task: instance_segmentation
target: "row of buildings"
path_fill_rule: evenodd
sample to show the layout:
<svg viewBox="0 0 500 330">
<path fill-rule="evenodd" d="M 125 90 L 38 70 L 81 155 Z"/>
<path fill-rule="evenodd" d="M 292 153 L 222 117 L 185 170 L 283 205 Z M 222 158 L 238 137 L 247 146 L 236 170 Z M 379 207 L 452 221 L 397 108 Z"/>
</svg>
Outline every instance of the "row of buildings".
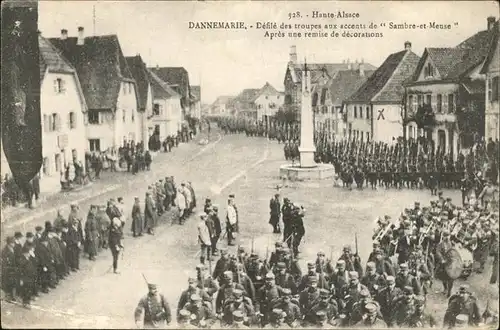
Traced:
<svg viewBox="0 0 500 330">
<path fill-rule="evenodd" d="M 260 121 L 265 121 L 276 114 L 279 110 L 283 108 L 284 100 L 284 93 L 279 91 L 268 82 L 267 82 L 260 88 L 255 89 L 251 88 L 242 90 L 237 96 L 219 96 L 209 108 L 207 114 L 213 116 L 241 116 Z"/>
<path fill-rule="evenodd" d="M 182 67 L 147 67 L 140 55 L 127 57 L 123 53 L 117 35 L 85 36 L 83 27 L 79 27 L 77 37 L 69 37 L 66 29 L 61 30 L 61 36 L 54 38 L 45 38 L 39 33 L 40 94 L 43 166 L 41 170 L 41 190 L 52 190 L 59 185 L 60 173 L 69 162 L 84 161 L 85 152 L 101 152 L 115 150 L 130 143 L 143 143 L 147 150 L 150 136 L 157 133 L 162 141 L 169 135 L 176 135 L 189 117 L 199 119 L 201 115 L 201 93 L 200 86 L 190 86 L 188 71 Z M 8 170 L 8 166 L 2 166 L 2 175 Z M 2 150 L 2 164 L 6 161 Z"/>
<path fill-rule="evenodd" d="M 405 42 L 401 50 L 389 55 L 379 68 L 363 61 L 335 63 L 298 63 L 296 47 L 292 45 L 284 79 L 285 90 L 283 111 L 299 111 L 301 104 L 301 79 L 306 65 L 311 78 L 312 104 L 314 115 L 315 129 L 340 137 L 354 137 L 361 140 L 372 140 L 392 143 L 400 137 L 417 139 L 421 137 L 435 141 L 435 146 L 455 155 L 461 150 L 469 148 L 478 137 L 498 139 L 499 133 L 499 43 L 499 24 L 494 17 L 488 17 L 486 29 L 473 35 L 454 47 L 436 48 L 426 48 L 421 56 L 414 53 L 410 42 Z"/>
</svg>

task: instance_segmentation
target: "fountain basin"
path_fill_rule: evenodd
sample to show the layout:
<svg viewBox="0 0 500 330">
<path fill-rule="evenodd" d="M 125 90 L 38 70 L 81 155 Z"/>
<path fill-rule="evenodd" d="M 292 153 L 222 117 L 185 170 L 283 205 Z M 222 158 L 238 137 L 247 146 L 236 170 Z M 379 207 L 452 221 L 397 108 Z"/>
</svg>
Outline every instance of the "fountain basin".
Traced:
<svg viewBox="0 0 500 330">
<path fill-rule="evenodd" d="M 335 170 L 333 165 L 329 164 L 317 164 L 313 167 L 300 167 L 299 165 L 293 166 L 290 164 L 280 165 L 280 179 L 286 179 L 292 181 L 304 181 L 321 180 L 333 178 L 335 175 Z"/>
</svg>

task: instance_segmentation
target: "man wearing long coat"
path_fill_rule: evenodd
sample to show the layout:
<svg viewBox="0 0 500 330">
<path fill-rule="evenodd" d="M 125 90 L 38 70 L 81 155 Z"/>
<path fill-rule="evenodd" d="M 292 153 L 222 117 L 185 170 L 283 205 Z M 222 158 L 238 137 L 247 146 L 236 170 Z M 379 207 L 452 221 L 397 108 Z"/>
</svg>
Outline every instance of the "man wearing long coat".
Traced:
<svg viewBox="0 0 500 330">
<path fill-rule="evenodd" d="M 87 251 L 90 260 L 95 260 L 97 253 L 98 246 L 99 230 L 98 223 L 96 217 L 97 207 L 94 205 L 92 205 L 89 212 L 85 226 L 85 234 L 87 247 Z"/>
<path fill-rule="evenodd" d="M 155 210 L 153 201 L 150 192 L 146 192 L 145 204 L 144 219 L 144 228 L 148 233 L 149 234 L 154 234 L 155 220 Z"/>
<path fill-rule="evenodd" d="M 281 213 L 281 206 L 279 198 L 279 194 L 275 194 L 275 197 L 270 200 L 270 218 L 269 222 L 273 227 L 273 233 L 279 233 L 281 232 L 279 224 Z"/>
<path fill-rule="evenodd" d="M 141 236 L 142 236 L 143 224 L 142 214 L 139 197 L 135 197 L 135 201 L 132 210 L 132 229 L 133 235 L 134 237 Z"/>
</svg>

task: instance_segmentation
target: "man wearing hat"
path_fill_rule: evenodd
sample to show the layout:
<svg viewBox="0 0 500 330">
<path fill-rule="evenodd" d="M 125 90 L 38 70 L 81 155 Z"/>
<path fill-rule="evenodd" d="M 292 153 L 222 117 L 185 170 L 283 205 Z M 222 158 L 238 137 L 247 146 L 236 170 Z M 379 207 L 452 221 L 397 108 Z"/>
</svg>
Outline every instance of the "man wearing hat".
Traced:
<svg viewBox="0 0 500 330">
<path fill-rule="evenodd" d="M 319 301 L 314 304 L 310 311 L 305 311 L 304 320 L 312 325 L 316 324 L 320 321 L 317 317 L 317 313 L 321 311 L 325 313 L 327 317 L 327 323 L 331 323 L 338 315 L 339 309 L 336 301 L 332 297 L 331 293 L 326 289 L 319 289 Z"/>
<path fill-rule="evenodd" d="M 220 287 L 216 280 L 212 278 L 212 276 L 208 273 L 205 264 L 200 264 L 195 267 L 197 272 L 196 279 L 197 287 L 205 291 L 210 298 L 210 301 L 212 301 L 213 297 L 218 291 Z"/>
<path fill-rule="evenodd" d="M 408 320 L 407 324 L 403 324 L 405 328 L 433 328 L 438 325 L 435 319 L 432 315 L 425 312 L 425 302 L 426 300 L 424 296 L 419 295 L 414 297 L 414 302 L 415 310 Z"/>
<path fill-rule="evenodd" d="M 148 283 L 148 294 L 142 298 L 140 300 L 134 312 L 134 316 L 137 327 L 141 327 L 140 324 L 141 316 L 144 311 L 143 322 L 143 327 L 148 328 L 157 328 L 163 326 L 166 322 L 167 326 L 171 321 L 171 313 L 169 305 L 163 294 L 159 293 L 157 289 L 157 285 L 152 283 Z"/>
<path fill-rule="evenodd" d="M 146 192 L 145 201 L 144 222 L 144 227 L 148 234 L 153 235 L 154 235 L 154 231 L 156 215 L 156 211 L 154 201 L 152 197 L 150 192 Z"/>
<path fill-rule="evenodd" d="M 354 304 L 361 299 L 361 292 L 365 291 L 369 292 L 368 288 L 359 282 L 359 276 L 357 272 L 351 271 L 349 274 L 349 283 L 344 287 L 339 289 L 340 303 L 341 307 L 345 310 L 351 311 Z"/>
<path fill-rule="evenodd" d="M 212 311 L 209 303 L 204 302 L 198 294 L 195 293 L 190 296 L 190 301 L 182 308 L 188 310 L 191 314 L 191 323 L 199 327 L 209 327 L 216 321 L 215 315 Z"/>
<path fill-rule="evenodd" d="M 456 326 L 457 316 L 460 315 L 467 315 L 467 322 L 469 326 L 477 326 L 481 320 L 481 315 L 477 303 L 477 299 L 468 291 L 469 287 L 467 284 L 462 284 L 459 289 L 459 292 L 450 297 L 448 301 L 448 307 L 445 314 L 443 322 L 444 326 L 451 328 Z"/>
<path fill-rule="evenodd" d="M 63 227 L 59 228 L 55 228 L 55 232 L 54 239 L 57 243 L 61 252 L 61 262 L 59 265 L 59 270 L 58 270 L 60 274 L 62 279 L 66 278 L 70 274 L 68 263 L 68 259 L 66 243 L 63 239 L 63 231 L 67 231 L 67 225 L 63 223 Z M 32 262 L 37 263 L 36 256 L 31 256 Z M 34 255 L 34 249 L 32 254 Z M 33 244 L 33 248 L 35 247 Z"/>
<path fill-rule="evenodd" d="M 239 310 L 235 310 L 232 314 L 232 322 L 230 325 L 231 328 L 240 329 L 245 329 L 250 328 L 244 324 L 245 320 L 245 317 L 243 312 Z"/>
<path fill-rule="evenodd" d="M 36 288 L 35 289 L 36 283 L 37 270 L 31 259 L 30 247 L 26 246 L 22 248 L 22 257 L 18 260 L 19 282 L 19 293 L 22 299 L 23 305 L 24 307 L 29 309 L 31 301 L 35 294 Z"/>
<path fill-rule="evenodd" d="M 244 296 L 244 292 L 238 289 L 234 289 L 232 297 L 225 303 L 223 310 L 222 322 L 226 325 L 230 325 L 235 321 L 233 316 L 234 311 L 242 311 L 246 325 L 252 325 L 257 321 L 255 311 L 252 302 L 249 298 Z"/>
<path fill-rule="evenodd" d="M 122 221 L 118 218 L 114 218 L 110 227 L 109 226 L 108 240 L 113 259 L 113 273 L 118 274 L 117 268 L 118 266 L 118 260 L 119 254 L 124 248 L 121 241 L 123 236 L 122 227 Z"/>
<path fill-rule="evenodd" d="M 206 222 L 209 222 L 209 216 L 205 213 L 200 213 L 199 216 L 200 220 L 198 224 L 198 241 L 200 245 L 201 252 L 200 255 L 200 263 L 203 264 L 205 263 L 205 258 L 212 259 L 211 252 L 211 246 L 212 228 L 209 228 L 209 224 Z"/>
<path fill-rule="evenodd" d="M 238 232 L 237 228 L 238 226 L 238 216 L 235 205 L 234 204 L 234 199 L 230 197 L 228 200 L 228 203 L 226 217 L 226 225 L 228 244 L 230 246 L 234 246 L 233 239 L 234 241 L 234 233 Z"/>
<path fill-rule="evenodd" d="M 270 314 L 273 307 L 279 300 L 282 294 L 282 289 L 276 285 L 275 280 L 275 275 L 270 272 L 265 275 L 265 283 L 263 287 L 258 291 L 256 299 L 255 306 L 256 313 L 262 314 L 262 318 L 261 320 L 263 326 L 268 323 L 270 319 L 271 315 Z"/>
<path fill-rule="evenodd" d="M 297 286 L 293 277 L 287 272 L 286 265 L 284 262 L 278 262 L 276 266 L 276 272 L 275 276 L 276 285 L 277 285 L 283 289 L 287 288 L 287 289 L 291 290 L 292 294 L 293 295 L 297 294 L 298 290 Z"/>
<path fill-rule="evenodd" d="M 338 260 L 336 264 L 336 269 L 332 275 L 330 281 L 330 285 L 331 285 L 335 288 L 336 292 L 337 298 L 344 298 L 339 296 L 341 288 L 345 287 L 349 282 L 349 273 L 345 268 L 345 261 L 343 260 Z"/>
<path fill-rule="evenodd" d="M 5 292 L 7 300 L 15 300 L 15 291 L 17 284 L 18 273 L 16 256 L 14 251 L 15 245 L 15 241 L 14 237 L 9 236 L 6 240 L 6 245 L 2 251 L 2 280 L 1 282 L 2 286 L 2 290 Z"/>
<path fill-rule="evenodd" d="M 283 289 L 282 294 L 281 301 L 275 306 L 282 310 L 286 313 L 285 323 L 290 327 L 294 328 L 298 327 L 299 323 L 301 319 L 301 313 L 300 308 L 297 303 L 299 302 L 294 299 L 292 301 L 292 294 L 290 289 Z"/>
<path fill-rule="evenodd" d="M 198 327 L 194 325 L 191 324 L 191 314 L 188 310 L 184 309 L 183 309 L 179 311 L 177 321 L 177 326 L 181 329 L 197 329 Z"/>
<path fill-rule="evenodd" d="M 222 283 L 224 271 L 225 272 L 229 270 L 231 265 L 227 250 L 225 249 L 221 249 L 220 253 L 221 255 L 219 259 L 216 263 L 213 273 L 213 279 L 217 280 L 221 285 Z"/>
<path fill-rule="evenodd" d="M 212 255 L 217 257 L 218 253 L 217 244 L 220 237 L 222 231 L 220 219 L 218 215 L 218 205 L 214 204 L 209 208 L 209 213 L 207 213 L 210 218 L 213 225 L 214 231 L 211 240 Z"/>
<path fill-rule="evenodd" d="M 317 276 L 308 276 L 307 287 L 300 292 L 299 297 L 299 306 L 304 315 L 309 311 L 319 302 L 320 298 L 320 290 L 318 287 L 318 280 Z"/>
<path fill-rule="evenodd" d="M 332 277 L 330 276 L 334 273 L 334 269 L 331 263 L 331 260 L 327 259 L 324 252 L 320 250 L 317 254 L 316 265 L 316 272 L 319 273 L 323 274 L 327 277 Z"/>
<path fill-rule="evenodd" d="M 394 276 L 387 276 L 386 281 L 386 287 L 379 291 L 379 292 L 375 297 L 376 301 L 380 304 L 380 310 L 382 314 L 385 321 L 389 322 L 392 310 L 394 309 L 394 303 L 399 297 L 403 296 L 403 292 L 400 288 L 396 287 L 395 280 Z"/>
<path fill-rule="evenodd" d="M 274 268 L 278 262 L 283 261 L 283 243 L 278 241 L 279 242 L 275 242 L 275 251 L 272 251 L 270 256 L 268 264 L 271 269 L 275 269 Z"/>
<path fill-rule="evenodd" d="M 242 263 L 238 262 L 234 262 L 232 270 L 234 275 L 233 280 L 236 283 L 238 283 L 243 286 L 244 289 L 246 293 L 247 298 L 248 297 L 253 301 L 255 301 L 255 297 L 256 293 L 255 287 L 252 281 L 249 277 L 245 272 L 245 269 Z"/>
<path fill-rule="evenodd" d="M 394 308 L 391 314 L 390 320 L 388 323 L 389 327 L 398 325 L 397 326 L 401 327 L 409 323 L 410 317 L 413 313 L 415 309 L 414 298 L 414 292 L 412 286 L 406 286 L 403 290 L 403 297 L 395 302 Z"/>
<path fill-rule="evenodd" d="M 139 197 L 134 197 L 134 204 L 132 208 L 132 225 L 131 229 L 134 237 L 142 236 L 143 225 L 142 212 Z"/>
<path fill-rule="evenodd" d="M 286 328 L 288 327 L 286 323 L 285 324 L 286 313 L 282 310 L 278 308 L 273 308 L 269 324 L 266 325 L 262 328 L 267 329 L 282 328 Z"/>
<path fill-rule="evenodd" d="M 66 236 L 66 240 L 68 257 L 68 265 L 73 272 L 79 270 L 80 248 L 82 240 L 83 242 L 83 238 L 79 229 L 79 222 L 77 219 L 73 219 L 73 220 L 69 225 L 68 231 Z"/>
<path fill-rule="evenodd" d="M 356 271 L 361 277 L 363 274 L 363 269 L 359 255 L 355 254 L 353 254 L 350 246 L 344 246 L 343 249 L 343 253 L 339 259 L 340 260 L 344 260 L 345 262 L 345 266 L 347 271 Z"/>
<path fill-rule="evenodd" d="M 435 255 L 435 260 L 436 268 L 435 272 L 436 278 L 440 279 L 443 283 L 444 291 L 449 298 L 453 287 L 454 280 L 449 277 L 445 270 L 445 265 L 447 261 L 447 257 L 449 250 L 453 248 L 452 243 L 450 239 L 450 232 L 447 230 L 443 230 L 442 235 L 441 242 L 437 244 Z"/>
<path fill-rule="evenodd" d="M 279 224 L 281 213 L 281 209 L 280 196 L 277 192 L 274 197 L 270 201 L 269 208 L 270 206 L 270 218 L 269 222 L 273 227 L 273 233 L 281 233 L 280 225 Z"/>
<path fill-rule="evenodd" d="M 420 281 L 416 277 L 411 274 L 410 273 L 409 267 L 407 263 L 404 263 L 400 265 L 400 269 L 397 275 L 396 276 L 396 286 L 402 289 L 403 289 L 407 286 L 413 287 L 412 288 L 414 293 L 418 295 L 419 293 L 420 295 L 422 290 Z"/>
<path fill-rule="evenodd" d="M 233 296 L 233 291 L 237 289 L 242 290 L 246 296 L 247 294 L 244 287 L 240 284 L 234 282 L 234 276 L 232 271 L 226 271 L 223 275 L 223 283 L 220 288 L 217 295 L 216 300 L 216 312 L 218 313 L 222 312 L 223 307 L 226 302 Z"/>
<path fill-rule="evenodd" d="M 89 260 L 95 261 L 96 259 L 99 242 L 98 243 L 99 233 L 99 228 L 96 217 L 97 209 L 97 205 L 91 205 L 87 218 L 85 225 L 86 250 L 89 255 Z"/>
<path fill-rule="evenodd" d="M 49 242 L 48 247 L 50 251 L 52 257 L 54 261 L 55 273 L 56 274 L 55 283 L 58 284 L 60 280 L 65 277 L 65 258 L 60 247 L 58 237 L 53 227 L 52 227 L 48 233 L 47 237 Z"/>
<path fill-rule="evenodd" d="M 283 233 L 283 242 L 285 242 L 290 248 L 291 246 L 291 236 L 293 232 L 292 227 L 292 209 L 293 207 L 289 199 L 285 197 L 283 201 L 283 205 L 281 209 L 282 219 L 284 228 Z"/>
<path fill-rule="evenodd" d="M 371 296 L 375 297 L 378 292 L 381 288 L 385 286 L 385 281 L 383 277 L 384 276 L 379 275 L 376 270 L 376 266 L 375 262 L 368 262 L 366 266 L 366 274 L 362 277 L 360 282 L 367 287 L 370 292 Z"/>
<path fill-rule="evenodd" d="M 384 278 L 388 276 L 393 276 L 395 275 L 395 271 L 389 258 L 386 257 L 385 254 L 382 249 L 376 249 L 374 252 L 374 256 L 375 260 L 374 261 L 376 273 Z"/>
<path fill-rule="evenodd" d="M 35 254 L 38 258 L 39 262 L 39 273 L 42 292 L 47 293 L 49 292 L 49 288 L 55 288 L 56 282 L 56 276 L 55 261 L 53 258 L 49 248 L 49 240 L 47 236 L 43 236 L 40 240 L 40 244 L 36 248 Z"/>
<path fill-rule="evenodd" d="M 78 233 L 79 235 L 82 239 L 82 241 L 84 236 L 83 229 L 83 224 L 82 226 L 83 221 L 83 217 L 81 216 L 79 206 L 74 203 L 73 202 L 70 206 L 70 212 L 68 218 L 68 223 L 72 224 L 76 221 Z"/>
<path fill-rule="evenodd" d="M 364 307 L 364 313 L 360 321 L 353 326 L 359 328 L 371 328 L 380 329 L 387 328 L 387 325 L 378 314 L 377 306 L 373 303 L 367 303 Z"/>
<path fill-rule="evenodd" d="M 307 264 L 308 272 L 304 275 L 302 277 L 299 285 L 298 288 L 299 291 L 303 291 L 308 285 L 309 281 L 309 277 L 312 276 L 316 277 L 317 281 L 316 280 L 318 288 L 322 289 L 329 289 L 329 285 L 328 281 L 325 277 L 324 274 L 318 273 L 316 271 L 316 264 L 313 262 L 308 262 Z"/>
<path fill-rule="evenodd" d="M 194 294 L 200 296 L 202 300 L 206 302 L 210 302 L 213 300 L 212 297 L 207 294 L 206 290 L 200 288 L 196 285 L 198 284 L 195 278 L 190 277 L 188 280 L 188 288 L 182 292 L 178 303 L 177 310 L 178 317 L 179 315 L 180 309 L 181 311 L 190 300 L 190 297 Z"/>
</svg>

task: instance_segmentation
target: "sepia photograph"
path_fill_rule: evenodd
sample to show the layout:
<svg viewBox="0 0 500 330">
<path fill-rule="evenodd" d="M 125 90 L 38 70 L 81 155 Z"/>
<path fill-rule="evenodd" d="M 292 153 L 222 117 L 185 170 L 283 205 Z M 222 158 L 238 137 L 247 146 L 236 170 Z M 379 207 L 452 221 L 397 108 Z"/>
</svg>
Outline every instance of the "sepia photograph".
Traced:
<svg viewBox="0 0 500 330">
<path fill-rule="evenodd" d="M 1 2 L 1 243 L 1 327 L 7 329 L 242 329 L 390 328 L 499 329 L 499 303 L 500 11 L 498 1 L 217 1 L 213 0 L 101 1 L 6 0 Z"/>
</svg>

